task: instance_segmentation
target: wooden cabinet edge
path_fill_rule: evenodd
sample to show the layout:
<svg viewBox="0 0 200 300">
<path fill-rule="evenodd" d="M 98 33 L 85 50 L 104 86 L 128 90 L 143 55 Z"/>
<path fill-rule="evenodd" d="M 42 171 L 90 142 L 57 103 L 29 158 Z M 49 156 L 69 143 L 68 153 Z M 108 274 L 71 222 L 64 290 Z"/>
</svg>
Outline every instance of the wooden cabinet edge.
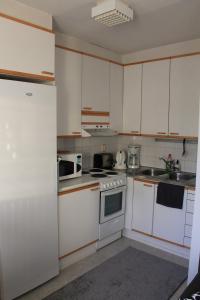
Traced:
<svg viewBox="0 0 200 300">
<path fill-rule="evenodd" d="M 142 234 L 148 237 L 150 237 L 156 239 L 160 241 L 166 242 L 171 244 L 177 246 L 184 248 L 190 249 L 190 247 L 186 246 L 182 244 L 181 244 L 171 241 L 161 238 L 158 237 L 153 235 L 154 234 L 148 234 L 144 232 L 134 229 L 132 229 L 132 231 Z"/>
<path fill-rule="evenodd" d="M 8 76 L 17 78 L 21 78 L 32 79 L 40 81 L 55 81 L 55 78 L 52 76 L 41 75 L 37 74 L 27 73 L 19 71 L 15 71 L 11 70 L 0 69 L 0 75 Z"/>
<path fill-rule="evenodd" d="M 99 111 L 87 110 L 82 110 L 81 113 L 82 115 L 89 116 L 108 116 L 108 117 L 110 116 L 110 112 Z"/>
<path fill-rule="evenodd" d="M 77 252 L 84 249 L 85 248 L 86 248 L 92 245 L 97 243 L 98 240 L 93 240 L 95 241 L 92 241 L 89 243 L 85 245 L 70 252 L 64 255 L 59 257 L 59 261 L 60 260 Z"/>
<path fill-rule="evenodd" d="M 141 178 L 136 178 L 138 177 L 132 179 L 135 181 L 142 182 L 142 183 L 147 184 L 154 184 L 155 185 L 159 183 L 159 180 L 154 180 L 143 178 L 145 179 Z"/>
<path fill-rule="evenodd" d="M 67 135 L 59 135 L 58 134 L 57 139 L 61 139 L 76 138 L 80 138 L 83 136 L 80 134 L 69 134 Z"/>
<path fill-rule="evenodd" d="M 16 22 L 20 23 L 24 25 L 32 27 L 36 29 L 40 30 L 53 34 L 55 34 L 52 29 L 47 28 L 36 24 L 28 21 L 26 21 L 22 19 L 8 15 L 4 13 L 0 12 L 0 17 Z"/>
<path fill-rule="evenodd" d="M 98 182 L 96 183 L 90 184 L 81 186 L 74 188 L 70 188 L 66 190 L 58 192 L 58 196 L 62 196 L 66 194 L 68 194 L 79 191 L 83 190 L 90 189 L 90 190 L 95 188 L 99 188 L 99 184 Z"/>
</svg>

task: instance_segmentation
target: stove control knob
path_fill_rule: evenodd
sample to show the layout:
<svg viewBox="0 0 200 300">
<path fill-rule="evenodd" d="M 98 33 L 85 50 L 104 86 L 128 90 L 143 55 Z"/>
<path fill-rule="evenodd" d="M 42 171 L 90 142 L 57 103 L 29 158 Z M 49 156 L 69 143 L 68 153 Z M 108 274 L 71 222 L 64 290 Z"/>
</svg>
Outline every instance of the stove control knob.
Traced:
<svg viewBox="0 0 200 300">
<path fill-rule="evenodd" d="M 116 186 L 117 184 L 116 180 L 115 182 L 114 180 L 113 185 Z"/>
<path fill-rule="evenodd" d="M 120 184 L 123 184 L 123 180 L 120 180 Z"/>
<path fill-rule="evenodd" d="M 113 186 L 113 182 L 111 182 L 110 185 L 111 188 Z"/>
</svg>

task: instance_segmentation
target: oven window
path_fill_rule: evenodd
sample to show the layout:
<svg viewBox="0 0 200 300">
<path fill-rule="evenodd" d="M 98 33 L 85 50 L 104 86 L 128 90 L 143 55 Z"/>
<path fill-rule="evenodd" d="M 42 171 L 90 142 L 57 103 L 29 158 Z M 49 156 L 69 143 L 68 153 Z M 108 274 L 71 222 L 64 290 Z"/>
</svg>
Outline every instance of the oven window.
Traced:
<svg viewBox="0 0 200 300">
<path fill-rule="evenodd" d="M 122 200 L 123 194 L 124 193 L 120 192 L 119 193 L 111 195 L 109 195 L 105 196 L 105 202 L 104 215 L 105 217 L 113 214 L 122 210 Z"/>
</svg>

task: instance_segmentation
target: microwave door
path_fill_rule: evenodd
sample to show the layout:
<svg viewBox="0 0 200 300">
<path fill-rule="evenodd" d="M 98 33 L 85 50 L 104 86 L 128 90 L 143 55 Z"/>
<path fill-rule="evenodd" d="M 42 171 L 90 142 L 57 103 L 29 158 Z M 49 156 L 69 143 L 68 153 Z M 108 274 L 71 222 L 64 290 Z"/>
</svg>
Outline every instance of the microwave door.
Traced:
<svg viewBox="0 0 200 300">
<path fill-rule="evenodd" d="M 59 163 L 59 176 L 60 178 L 70 175 L 74 174 L 74 163 L 70 161 L 66 161 L 62 160 Z"/>
</svg>

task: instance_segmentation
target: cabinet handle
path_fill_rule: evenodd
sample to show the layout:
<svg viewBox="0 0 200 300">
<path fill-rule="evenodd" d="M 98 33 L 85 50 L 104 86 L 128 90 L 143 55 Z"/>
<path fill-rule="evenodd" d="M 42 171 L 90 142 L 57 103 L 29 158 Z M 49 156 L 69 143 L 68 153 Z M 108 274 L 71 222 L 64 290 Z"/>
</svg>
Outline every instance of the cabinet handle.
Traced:
<svg viewBox="0 0 200 300">
<path fill-rule="evenodd" d="M 179 135 L 179 133 L 174 132 L 170 132 L 170 135 Z"/>
<path fill-rule="evenodd" d="M 46 71 L 42 71 L 41 73 L 46 75 L 50 75 L 53 76 L 54 74 L 54 73 Z"/>
<path fill-rule="evenodd" d="M 98 187 L 97 188 L 93 188 L 89 190 L 91 191 L 97 191 L 101 189 Z"/>
<path fill-rule="evenodd" d="M 92 107 L 83 107 L 83 110 L 92 110 Z"/>
<path fill-rule="evenodd" d="M 131 131 L 131 133 L 139 133 L 139 131 Z"/>
<path fill-rule="evenodd" d="M 71 133 L 76 135 L 77 134 L 81 134 L 81 132 L 73 132 Z"/>
<path fill-rule="evenodd" d="M 146 184 L 143 185 L 146 187 L 152 187 L 152 185 Z"/>
<path fill-rule="evenodd" d="M 166 135 L 166 132 L 157 132 L 157 134 L 162 135 Z"/>
</svg>

